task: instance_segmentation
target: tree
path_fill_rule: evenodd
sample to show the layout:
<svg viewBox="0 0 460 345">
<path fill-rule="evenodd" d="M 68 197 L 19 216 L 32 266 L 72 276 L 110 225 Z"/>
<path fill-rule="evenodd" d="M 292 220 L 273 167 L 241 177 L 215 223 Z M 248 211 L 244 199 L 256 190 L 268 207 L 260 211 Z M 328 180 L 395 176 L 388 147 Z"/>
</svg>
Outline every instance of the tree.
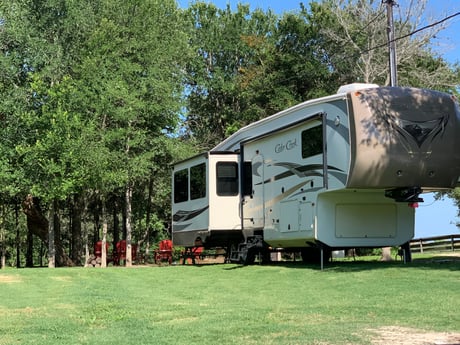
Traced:
<svg viewBox="0 0 460 345">
<path fill-rule="evenodd" d="M 195 55 L 188 65 L 187 90 L 189 94 L 187 110 L 188 134 L 196 136 L 204 145 L 203 149 L 210 148 L 241 127 L 305 100 L 329 94 L 336 90 L 336 84 L 322 53 L 317 51 L 318 31 L 303 17 L 296 13 L 287 13 L 280 17 L 258 9 L 251 13 L 248 6 L 239 5 L 234 13 L 229 6 L 221 10 L 212 5 L 198 2 L 190 7 L 186 14 L 190 21 L 191 38 L 190 43 Z"/>
<path fill-rule="evenodd" d="M 192 5 L 185 13 L 190 35 L 190 47 L 194 54 L 187 66 L 187 77 L 188 109 L 187 124 L 189 131 L 189 135 L 195 135 L 203 144 L 203 149 L 211 147 L 225 137 L 227 128 L 231 123 L 236 121 L 242 107 L 242 93 L 236 78 L 240 69 L 247 63 L 249 50 L 241 37 L 249 34 L 248 27 L 249 6 L 238 5 L 236 13 L 232 12 L 229 5 L 223 11 L 213 5 L 199 2 Z"/>
<path fill-rule="evenodd" d="M 346 0 L 329 0 L 319 3 L 312 3 L 310 12 L 304 7 L 301 14 L 317 28 L 321 38 L 318 42 L 318 50 L 323 52 L 332 71 L 337 74 L 342 84 L 353 82 L 375 83 L 388 86 L 389 82 L 386 11 L 382 1 Z M 421 28 L 427 0 L 421 1 L 409 1 L 407 8 L 400 4 L 397 8 L 397 15 L 395 15 L 395 32 L 397 51 L 397 65 L 400 85 L 429 88 L 446 91 L 454 91 L 457 83 L 458 68 L 454 68 L 431 50 L 430 45 L 438 32 L 444 28 L 444 24 L 422 30 L 415 34 L 415 30 Z"/>
<path fill-rule="evenodd" d="M 2 3 L 0 8 L 1 50 L 0 62 L 7 72 L 0 71 L 2 96 L 15 95 L 14 108 L 2 97 L 0 112 L 8 122 L 1 130 L 8 140 L 1 145 L 0 152 L 5 153 L 0 162 L 0 179 L 8 183 L 2 192 L 29 195 L 24 204 L 30 227 L 43 241 L 48 242 L 44 235 L 52 221 L 43 214 L 52 204 L 56 206 L 56 215 L 64 201 L 92 194 L 107 196 L 123 187 L 126 191 L 126 218 L 129 228 L 132 193 L 149 180 L 149 173 L 158 167 L 155 157 L 156 139 L 165 135 L 177 125 L 182 96 L 182 65 L 187 55 L 186 40 L 175 2 L 150 0 L 127 3 L 123 1 L 74 1 L 68 0 L 14 1 L 7 5 Z M 62 257 L 56 264 L 71 262 Z M 80 234 L 76 231 L 72 237 L 76 242 Z M 13 189 L 15 181 L 19 181 L 19 189 Z M 71 256 L 78 256 L 78 251 Z"/>
<path fill-rule="evenodd" d="M 126 213 L 127 245 L 127 265 L 131 264 L 132 203 L 133 193 L 137 184 L 142 184 L 149 180 L 149 173 L 156 167 L 155 156 L 155 138 L 165 135 L 169 128 L 174 128 L 178 121 L 177 115 L 180 109 L 182 94 L 182 82 L 181 67 L 186 56 L 185 36 L 182 31 L 180 18 L 174 1 L 147 0 L 142 2 L 130 3 L 120 1 L 104 2 L 100 9 L 99 21 L 85 48 L 85 57 L 79 71 L 87 89 L 87 99 L 86 108 L 98 122 L 101 139 L 108 150 L 111 161 L 98 188 L 105 194 L 114 188 L 124 187 Z"/>
<path fill-rule="evenodd" d="M 254 51 L 255 60 L 244 72 L 241 79 L 247 88 L 246 93 L 250 93 L 247 103 L 252 105 L 256 104 L 259 108 L 258 117 L 248 115 L 244 117 L 251 122 L 273 114 L 303 101 L 327 95 L 335 91 L 336 87 L 336 80 L 325 62 L 325 58 L 321 52 L 317 50 L 318 33 L 313 25 L 297 13 L 284 13 L 273 27 L 273 31 L 269 33 L 272 40 L 253 40 L 247 42 Z M 257 78 L 250 77 L 255 74 Z M 252 106 L 248 112 L 253 111 Z"/>
<path fill-rule="evenodd" d="M 446 193 L 447 196 L 452 199 L 454 203 L 457 208 L 457 216 L 460 217 L 460 187 L 458 187 Z M 440 198 L 445 194 L 441 193 L 438 193 L 436 196 L 436 198 Z M 457 222 L 456 226 L 460 228 L 460 222 Z"/>
</svg>

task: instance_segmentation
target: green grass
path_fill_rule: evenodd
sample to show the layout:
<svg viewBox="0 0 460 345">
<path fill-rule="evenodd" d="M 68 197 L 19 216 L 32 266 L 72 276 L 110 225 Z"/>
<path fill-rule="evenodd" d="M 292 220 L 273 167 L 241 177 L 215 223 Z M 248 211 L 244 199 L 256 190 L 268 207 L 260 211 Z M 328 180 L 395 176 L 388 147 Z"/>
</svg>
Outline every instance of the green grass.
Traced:
<svg viewBox="0 0 460 345">
<path fill-rule="evenodd" d="M 369 344 L 373 334 L 371 330 L 386 326 L 395 326 L 437 331 L 458 331 L 460 323 L 460 261 L 439 259 L 433 260 L 426 256 L 410 264 L 361 261 L 334 262 L 321 271 L 318 267 L 294 263 L 245 267 L 234 265 L 175 266 L 126 268 L 106 268 L 12 269 L 0 270 L 0 345 L 21 344 L 213 344 Z"/>
</svg>

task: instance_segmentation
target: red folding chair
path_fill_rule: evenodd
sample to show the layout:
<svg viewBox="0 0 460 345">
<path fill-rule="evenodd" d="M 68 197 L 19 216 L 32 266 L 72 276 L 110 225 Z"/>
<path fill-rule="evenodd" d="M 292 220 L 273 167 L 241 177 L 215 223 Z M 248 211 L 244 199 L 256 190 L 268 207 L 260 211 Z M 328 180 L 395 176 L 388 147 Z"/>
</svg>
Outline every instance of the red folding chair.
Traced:
<svg viewBox="0 0 460 345">
<path fill-rule="evenodd" d="M 200 246 L 196 246 L 194 247 L 190 247 L 186 248 L 182 255 L 183 260 L 183 264 L 187 263 L 195 265 L 197 259 L 201 259 L 202 258 L 202 254 L 204 247 Z"/>
<path fill-rule="evenodd" d="M 98 258 L 102 257 L 102 241 L 97 241 L 94 246 L 94 255 Z M 107 241 L 106 243 L 106 254 L 108 254 L 109 247 L 109 243 Z"/>
<path fill-rule="evenodd" d="M 116 251 L 114 255 L 114 264 L 115 264 L 119 265 L 121 261 L 126 261 L 126 255 L 127 247 L 126 240 L 122 240 L 116 243 Z M 132 261 L 136 261 L 137 249 L 137 245 L 135 244 L 131 244 L 131 257 Z"/>
<path fill-rule="evenodd" d="M 168 261 L 169 264 L 172 264 L 172 259 L 173 245 L 171 240 L 167 239 L 166 239 L 159 242 L 159 247 L 156 251 L 155 249 L 154 260 L 157 265 L 163 261 Z"/>
</svg>

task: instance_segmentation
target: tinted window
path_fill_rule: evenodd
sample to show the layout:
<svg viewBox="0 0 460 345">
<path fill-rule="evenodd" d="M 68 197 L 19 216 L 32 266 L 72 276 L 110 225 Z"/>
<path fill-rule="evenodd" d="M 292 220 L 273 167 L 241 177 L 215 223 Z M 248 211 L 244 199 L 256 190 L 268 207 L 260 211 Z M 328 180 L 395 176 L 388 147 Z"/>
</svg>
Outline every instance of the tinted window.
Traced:
<svg viewBox="0 0 460 345">
<path fill-rule="evenodd" d="M 216 170 L 217 180 L 217 194 L 220 196 L 233 196 L 238 195 L 238 167 L 237 163 L 231 162 L 218 162 L 216 166 L 217 172 Z"/>
<path fill-rule="evenodd" d="M 201 164 L 197 165 L 190 168 L 190 196 L 191 200 L 202 198 L 206 196 L 206 167 L 205 162 Z"/>
<path fill-rule="evenodd" d="M 305 158 L 319 154 L 323 153 L 323 130 L 322 126 L 317 126 L 303 131 L 301 136 L 302 142 L 302 158 Z"/>
<path fill-rule="evenodd" d="M 178 203 L 183 202 L 188 200 L 188 172 L 187 168 L 182 170 L 178 171 L 174 174 L 174 203 Z"/>
</svg>

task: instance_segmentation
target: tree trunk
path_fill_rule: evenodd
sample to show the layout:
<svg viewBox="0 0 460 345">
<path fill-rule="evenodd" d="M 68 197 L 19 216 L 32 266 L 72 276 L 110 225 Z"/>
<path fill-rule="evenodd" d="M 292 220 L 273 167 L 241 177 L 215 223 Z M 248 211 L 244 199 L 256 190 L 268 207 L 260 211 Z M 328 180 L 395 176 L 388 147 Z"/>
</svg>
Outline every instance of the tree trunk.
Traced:
<svg viewBox="0 0 460 345">
<path fill-rule="evenodd" d="M 101 255 L 101 267 L 103 268 L 107 267 L 107 250 L 106 246 L 107 238 L 107 229 L 108 227 L 106 219 L 104 217 L 103 226 L 102 242 Z"/>
<path fill-rule="evenodd" d="M 15 202 L 15 218 L 16 238 L 16 267 L 19 268 L 21 267 L 20 252 L 21 243 L 20 238 L 19 218 L 19 206 L 17 202 Z"/>
<path fill-rule="evenodd" d="M 132 243 L 131 245 L 132 238 L 131 217 L 132 207 L 131 209 L 132 195 L 132 185 L 129 181 L 128 183 L 125 194 L 126 212 L 126 267 L 131 267 L 132 265 Z"/>
<path fill-rule="evenodd" d="M 26 256 L 26 267 L 33 267 L 34 263 L 33 258 L 33 245 L 34 243 L 33 234 L 29 227 L 27 230 L 27 235 L 26 239 L 27 243 Z M 41 251 L 40 253 L 40 261 L 41 259 Z M 41 260 L 40 263 L 41 265 Z"/>
<path fill-rule="evenodd" d="M 84 232 L 84 241 L 85 259 L 85 263 L 84 267 L 88 267 L 88 264 L 90 256 L 88 242 L 88 232 L 89 232 L 86 226 L 85 225 Z"/>
<path fill-rule="evenodd" d="M 27 226 L 29 231 L 40 238 L 41 241 L 48 247 L 48 239 L 49 223 L 47 218 L 43 214 L 39 205 L 38 200 L 31 195 L 28 195 L 22 204 L 23 211 L 26 215 L 27 219 Z M 54 237 L 54 244 L 56 252 L 56 266 L 74 266 L 74 263 L 66 254 L 62 244 L 59 237 Z"/>
<path fill-rule="evenodd" d="M 55 268 L 55 259 L 56 255 L 55 250 L 55 210 L 56 204 L 53 200 L 49 213 L 49 217 L 47 217 L 53 221 L 49 221 L 48 228 L 48 267 L 51 268 Z"/>
<path fill-rule="evenodd" d="M 83 248 L 82 247 L 82 221 L 81 223 L 83 205 L 81 196 L 82 195 L 78 194 L 73 197 L 71 216 L 71 253 L 70 255 L 73 262 L 78 265 L 81 265 L 81 260 Z"/>
<path fill-rule="evenodd" d="M 391 247 L 386 247 L 382 248 L 382 256 L 380 260 L 383 261 L 392 261 L 391 252 Z"/>
<path fill-rule="evenodd" d="M 5 248 L 5 237 L 4 232 L 0 227 L 0 269 L 4 268 L 5 266 L 6 261 Z"/>
<path fill-rule="evenodd" d="M 127 218 L 126 211 L 127 209 L 126 200 L 125 201 L 121 207 L 122 213 L 121 211 L 122 219 L 122 239 L 126 239 L 127 235 Z M 125 192 L 125 198 L 123 199 L 126 199 L 126 191 Z"/>
<path fill-rule="evenodd" d="M 107 250 L 106 246 L 107 238 L 107 230 L 108 228 L 106 210 L 105 203 L 105 199 L 104 197 L 102 204 L 102 217 L 103 221 L 102 232 L 102 238 L 101 259 L 101 267 L 103 268 L 107 267 Z"/>
<path fill-rule="evenodd" d="M 119 213 L 118 215 L 119 207 L 119 201 L 117 196 L 113 196 L 113 207 L 112 211 L 113 221 L 113 248 L 114 252 L 116 249 L 116 245 L 120 240 Z"/>
<path fill-rule="evenodd" d="M 146 214 L 146 227 L 143 240 L 146 243 L 145 248 L 145 257 L 148 257 L 149 253 L 150 243 L 150 235 L 152 231 L 151 230 L 150 225 L 152 210 L 152 200 L 153 190 L 154 172 L 152 171 L 150 175 L 148 187 L 147 207 Z M 138 248 L 141 248 L 141 241 L 138 246 Z"/>
</svg>

